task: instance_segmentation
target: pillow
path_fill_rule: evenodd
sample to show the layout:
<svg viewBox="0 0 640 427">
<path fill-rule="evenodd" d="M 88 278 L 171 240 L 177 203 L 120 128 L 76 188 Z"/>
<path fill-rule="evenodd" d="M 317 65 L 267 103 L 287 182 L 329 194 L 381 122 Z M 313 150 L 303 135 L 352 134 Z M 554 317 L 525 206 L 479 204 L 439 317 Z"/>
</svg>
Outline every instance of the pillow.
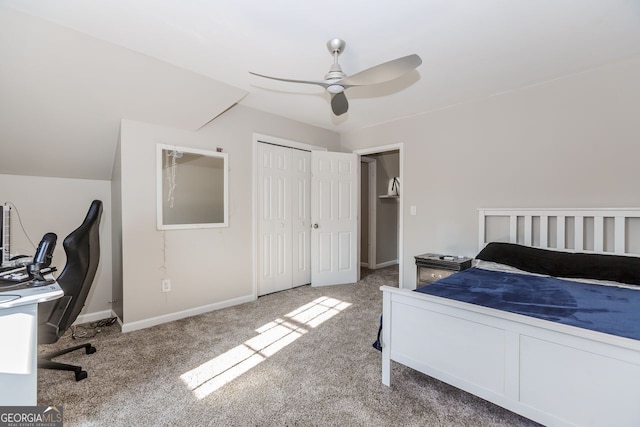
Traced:
<svg viewBox="0 0 640 427">
<path fill-rule="evenodd" d="M 522 274 L 540 276 L 548 277 L 548 275 L 541 274 L 535 273 L 528 271 L 522 270 L 512 266 L 495 262 L 478 259 L 476 259 L 475 267 L 480 269 L 493 271 L 500 272 Z"/>
<path fill-rule="evenodd" d="M 508 265 L 476 259 L 474 267 L 481 269 L 506 273 L 513 273 L 545 277 L 551 277 L 548 275 L 540 274 L 518 269 Z M 570 280 L 577 282 L 607 286 L 623 287 L 629 289 L 640 291 L 640 286 L 631 284 L 627 284 L 610 280 L 601 280 L 589 278 L 575 278 L 558 277 L 559 279 Z"/>
<path fill-rule="evenodd" d="M 572 278 L 592 279 L 619 282 L 629 284 L 640 285 L 640 258 L 628 256 L 601 254 L 571 253 L 530 247 L 509 243 L 491 242 L 476 257 L 476 259 L 509 265 L 518 269 L 534 273 L 559 277 Z"/>
</svg>

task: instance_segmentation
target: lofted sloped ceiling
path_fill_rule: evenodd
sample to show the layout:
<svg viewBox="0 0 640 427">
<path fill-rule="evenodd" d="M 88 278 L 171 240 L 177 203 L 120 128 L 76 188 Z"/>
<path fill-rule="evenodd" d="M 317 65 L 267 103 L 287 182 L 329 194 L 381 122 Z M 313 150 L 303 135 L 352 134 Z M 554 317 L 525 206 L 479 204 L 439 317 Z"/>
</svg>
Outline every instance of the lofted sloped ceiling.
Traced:
<svg viewBox="0 0 640 427">
<path fill-rule="evenodd" d="M 0 59 L 0 136 L 2 143 L 0 158 L 0 173 L 10 174 L 110 180 L 121 118 L 125 118 L 190 130 L 196 130 L 242 99 L 245 91 L 167 63 L 34 17 L 0 7 Z"/>
<path fill-rule="evenodd" d="M 12 156 L 29 147 L 60 158 L 73 169 L 79 167 L 76 161 L 58 153 L 74 151 L 72 156 L 113 158 L 115 136 L 107 132 L 122 117 L 188 128 L 207 122 L 234 102 L 341 133 L 456 105 L 623 60 L 640 57 L 640 0 L 325 0 L 321 2 L 274 0 L 181 0 L 0 0 L 0 79 L 0 135 L 3 144 L 10 144 Z M 324 44 L 337 36 L 348 43 L 339 61 L 349 75 L 383 62 L 416 52 L 424 62 L 417 70 L 389 84 L 347 90 L 350 112 L 336 119 L 331 113 L 328 94 L 318 87 L 262 79 L 249 75 L 249 71 L 286 78 L 321 80 L 333 61 Z M 100 163 L 100 174 L 91 172 L 100 162 L 83 162 L 87 170 L 77 176 L 107 176 L 110 165 Z M 2 157 L 0 173 L 19 173 L 19 169 Z"/>
</svg>

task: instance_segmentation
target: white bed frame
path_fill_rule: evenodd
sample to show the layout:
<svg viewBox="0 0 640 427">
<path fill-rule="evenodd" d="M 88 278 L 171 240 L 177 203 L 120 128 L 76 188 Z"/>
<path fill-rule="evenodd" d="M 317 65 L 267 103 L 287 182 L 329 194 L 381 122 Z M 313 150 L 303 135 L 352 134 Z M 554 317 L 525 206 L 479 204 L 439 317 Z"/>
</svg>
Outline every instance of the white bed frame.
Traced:
<svg viewBox="0 0 640 427">
<path fill-rule="evenodd" d="M 629 339 L 406 290 L 383 286 L 382 383 L 390 387 L 392 361 L 400 363 L 466 391 L 528 418 L 550 426 L 640 426 L 640 341 Z M 640 209 L 528 209 L 524 210 L 480 209 L 480 249 L 485 245 L 488 221 L 501 216 L 509 222 L 508 241 L 548 248 L 550 239 L 557 243 L 551 249 L 599 253 L 629 254 L 630 224 L 640 217 Z M 573 235 L 574 239 L 565 239 L 566 234 Z M 568 231 L 566 224 L 575 225 Z"/>
</svg>

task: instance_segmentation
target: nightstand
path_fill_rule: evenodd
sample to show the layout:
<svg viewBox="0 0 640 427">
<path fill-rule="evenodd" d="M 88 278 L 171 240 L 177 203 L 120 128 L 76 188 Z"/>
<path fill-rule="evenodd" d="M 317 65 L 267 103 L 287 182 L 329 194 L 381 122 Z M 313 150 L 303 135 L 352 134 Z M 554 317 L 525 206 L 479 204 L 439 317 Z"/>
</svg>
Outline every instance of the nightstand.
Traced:
<svg viewBox="0 0 640 427">
<path fill-rule="evenodd" d="M 440 254 L 428 253 L 416 256 L 415 257 L 417 269 L 416 278 L 416 286 L 418 287 L 435 282 L 435 281 L 449 276 L 454 273 L 465 270 L 471 266 L 472 259 L 467 257 L 462 257 Z"/>
</svg>

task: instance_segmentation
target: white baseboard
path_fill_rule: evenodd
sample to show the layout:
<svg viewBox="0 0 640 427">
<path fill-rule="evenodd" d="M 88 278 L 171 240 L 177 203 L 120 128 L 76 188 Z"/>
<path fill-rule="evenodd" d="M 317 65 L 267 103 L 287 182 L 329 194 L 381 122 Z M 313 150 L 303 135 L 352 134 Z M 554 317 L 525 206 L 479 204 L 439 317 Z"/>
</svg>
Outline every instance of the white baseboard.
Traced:
<svg viewBox="0 0 640 427">
<path fill-rule="evenodd" d="M 398 260 L 396 258 L 395 260 L 387 261 L 388 262 L 379 263 L 375 265 L 374 269 L 377 269 L 386 267 L 398 264 Z"/>
<path fill-rule="evenodd" d="M 112 310 L 108 309 L 110 310 L 105 310 L 97 312 L 77 315 L 78 316 L 73 324 L 74 325 L 82 324 L 87 323 L 96 322 L 103 319 L 114 317 Z"/>
<path fill-rule="evenodd" d="M 360 262 L 360 266 L 363 267 L 368 267 L 369 263 L 368 265 L 368 262 Z"/>
<path fill-rule="evenodd" d="M 198 307 L 177 312 L 128 323 L 122 323 L 120 319 L 118 319 L 122 332 L 130 332 L 169 322 L 172 321 L 197 315 L 244 303 L 253 301 L 256 299 L 254 295 L 245 296 L 221 302 Z"/>
</svg>

